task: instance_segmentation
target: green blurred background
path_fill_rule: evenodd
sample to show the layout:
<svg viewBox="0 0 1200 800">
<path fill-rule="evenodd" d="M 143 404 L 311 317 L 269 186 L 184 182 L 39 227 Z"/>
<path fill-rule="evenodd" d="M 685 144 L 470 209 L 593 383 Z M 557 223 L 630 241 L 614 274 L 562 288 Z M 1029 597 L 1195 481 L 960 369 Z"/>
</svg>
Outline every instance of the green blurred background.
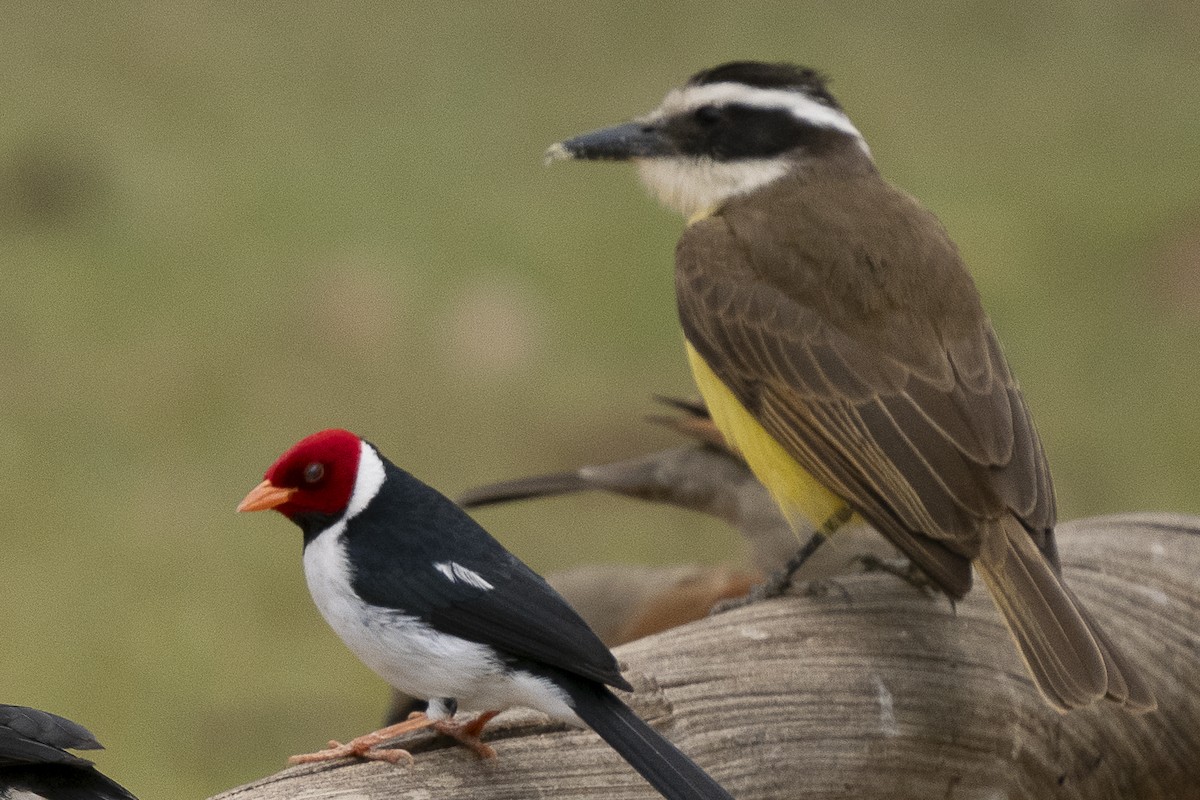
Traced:
<svg viewBox="0 0 1200 800">
<path fill-rule="evenodd" d="M 640 422 L 652 392 L 691 394 L 672 303 L 671 252 L 682 221 L 652 204 L 624 166 L 541 166 L 542 148 L 559 138 L 646 111 L 694 70 L 733 58 L 787 59 L 824 68 L 887 175 L 940 213 L 970 263 L 1043 431 L 1066 517 L 1143 509 L 1200 512 L 1195 388 L 1200 385 L 1200 6 L 1163 2 L 828 4 L 504 4 L 114 2 L 53 10 L 44 2 L 5 2 L 0 41 L 0 480 L 3 604 L 0 701 L 41 706 L 87 723 L 109 747 L 98 763 L 145 798 L 200 797 L 279 769 L 286 755 L 367 730 L 381 718 L 385 689 L 326 628 L 312 608 L 301 576 L 299 532 L 273 515 L 237 517 L 232 508 L 280 451 L 311 430 L 338 424 L 370 437 L 396 461 L 451 494 L 483 481 L 637 453 L 673 440 Z M 591 496 L 485 513 L 484 524 L 541 571 L 599 560 L 718 560 L 737 557 L 736 543 L 716 523 L 613 499 Z"/>
</svg>

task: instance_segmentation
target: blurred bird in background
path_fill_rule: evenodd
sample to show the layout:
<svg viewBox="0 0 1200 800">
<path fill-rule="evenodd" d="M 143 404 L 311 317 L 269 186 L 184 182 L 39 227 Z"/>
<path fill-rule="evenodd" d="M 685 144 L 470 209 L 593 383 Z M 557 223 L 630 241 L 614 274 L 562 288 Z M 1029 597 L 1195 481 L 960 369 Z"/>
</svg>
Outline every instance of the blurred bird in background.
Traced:
<svg viewBox="0 0 1200 800">
<path fill-rule="evenodd" d="M 717 428 L 703 403 L 658 396 L 658 401 L 680 413 L 651 415 L 648 420 L 681 433 L 691 440 L 687 444 L 620 461 L 583 466 L 574 470 L 503 481 L 469 489 L 457 498 L 462 507 L 474 510 L 496 504 L 597 490 L 699 512 L 721 519 L 737 530 L 747 545 L 747 560 L 765 578 L 785 568 L 796 552 L 796 533 L 769 493 Z M 856 525 L 800 566 L 794 577 L 805 580 L 819 579 L 850 571 L 862 557 L 895 558 L 897 551 L 866 525 Z"/>
<path fill-rule="evenodd" d="M 592 564 L 548 575 L 547 580 L 575 608 L 609 648 L 700 619 L 724 603 L 746 597 L 759 582 L 781 576 L 796 553 L 795 532 L 769 494 L 715 426 L 703 403 L 668 397 L 655 398 L 680 414 L 653 414 L 648 419 L 691 438 L 687 444 L 620 461 L 584 466 L 574 470 L 507 480 L 468 489 L 456 499 L 462 507 L 473 510 L 516 501 L 545 498 L 585 491 L 600 491 L 700 512 L 723 520 L 739 532 L 747 546 L 747 558 L 753 569 L 729 565 L 676 565 Z M 899 555 L 895 548 L 864 523 L 853 525 L 788 576 L 804 581 L 823 580 L 872 563 L 890 567 Z M 425 707 L 422 702 L 396 691 L 385 719 L 392 724 Z"/>
</svg>

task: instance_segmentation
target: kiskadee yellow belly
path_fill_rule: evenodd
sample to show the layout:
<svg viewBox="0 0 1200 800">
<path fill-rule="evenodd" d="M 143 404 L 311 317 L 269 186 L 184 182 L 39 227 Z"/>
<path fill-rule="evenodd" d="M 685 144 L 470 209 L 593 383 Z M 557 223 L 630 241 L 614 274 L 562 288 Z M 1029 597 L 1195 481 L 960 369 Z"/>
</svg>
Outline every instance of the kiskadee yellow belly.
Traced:
<svg viewBox="0 0 1200 800">
<path fill-rule="evenodd" d="M 693 374 L 715 421 L 789 517 L 830 534 L 854 512 L 886 536 L 953 598 L 971 589 L 973 565 L 994 599 L 1031 676 L 1049 703 L 1064 712 L 1106 697 L 1136 712 L 1154 708 L 1154 698 L 1131 661 L 1108 639 L 1063 582 L 1054 537 L 1056 506 L 1048 464 L 1030 414 L 972 280 L 941 223 L 915 200 L 882 178 L 864 139 L 816 71 L 785 64 L 735 62 L 702 71 L 671 92 L 657 109 L 636 120 L 560 142 L 548 150 L 548 158 L 633 161 L 650 191 L 689 220 L 676 248 L 676 300 Z"/>
</svg>

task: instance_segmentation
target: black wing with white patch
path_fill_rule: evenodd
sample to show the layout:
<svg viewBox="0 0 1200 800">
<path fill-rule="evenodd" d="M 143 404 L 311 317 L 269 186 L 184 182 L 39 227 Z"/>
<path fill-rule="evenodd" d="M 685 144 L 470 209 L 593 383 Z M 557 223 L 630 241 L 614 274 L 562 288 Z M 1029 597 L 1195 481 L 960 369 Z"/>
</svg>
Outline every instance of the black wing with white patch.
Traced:
<svg viewBox="0 0 1200 800">
<path fill-rule="evenodd" d="M 350 521 L 346 538 L 350 561 L 354 566 L 353 589 L 365 602 L 417 616 L 442 632 L 492 647 L 505 656 L 545 664 L 622 689 L 631 688 L 621 676 L 615 658 L 586 623 L 546 581 L 521 562 L 448 498 L 389 463 L 384 487 L 364 512 Z"/>
</svg>

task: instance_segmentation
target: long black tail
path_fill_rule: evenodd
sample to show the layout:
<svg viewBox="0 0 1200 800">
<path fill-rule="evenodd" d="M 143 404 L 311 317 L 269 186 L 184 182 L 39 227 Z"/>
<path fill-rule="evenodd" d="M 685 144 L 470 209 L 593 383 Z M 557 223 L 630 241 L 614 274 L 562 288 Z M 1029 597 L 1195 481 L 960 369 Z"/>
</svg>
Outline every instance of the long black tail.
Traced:
<svg viewBox="0 0 1200 800">
<path fill-rule="evenodd" d="M 606 687 L 594 682 L 575 678 L 563 682 L 577 715 L 668 800 L 733 800 L 730 794 L 702 769 L 641 719 Z"/>
</svg>

